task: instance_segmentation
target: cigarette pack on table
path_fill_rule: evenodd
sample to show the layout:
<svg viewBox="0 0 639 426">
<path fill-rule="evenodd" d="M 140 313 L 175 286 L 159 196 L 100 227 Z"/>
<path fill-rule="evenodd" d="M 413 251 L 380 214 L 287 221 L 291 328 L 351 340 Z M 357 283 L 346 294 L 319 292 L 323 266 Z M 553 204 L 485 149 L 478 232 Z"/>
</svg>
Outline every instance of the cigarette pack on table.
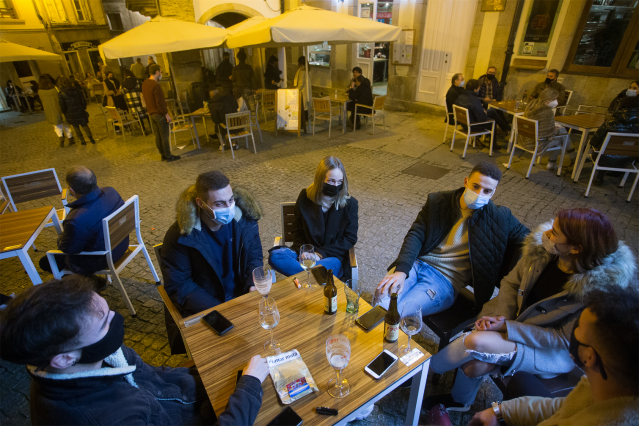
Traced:
<svg viewBox="0 0 639 426">
<path fill-rule="evenodd" d="M 300 354 L 296 349 L 291 351 L 268 357 L 267 358 L 270 374 L 278 394 L 283 404 L 289 404 L 301 398 L 306 395 L 319 390 Z"/>
</svg>

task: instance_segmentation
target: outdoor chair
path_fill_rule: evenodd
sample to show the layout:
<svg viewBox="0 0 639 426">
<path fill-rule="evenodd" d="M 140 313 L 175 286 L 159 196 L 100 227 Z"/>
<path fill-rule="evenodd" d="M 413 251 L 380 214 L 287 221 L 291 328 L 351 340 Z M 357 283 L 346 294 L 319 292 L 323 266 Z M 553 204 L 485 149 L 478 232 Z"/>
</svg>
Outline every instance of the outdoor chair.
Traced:
<svg viewBox="0 0 639 426">
<path fill-rule="evenodd" d="M 263 141 L 260 127 L 258 117 L 259 119 L 259 108 L 260 104 L 256 100 L 256 106 L 255 113 L 251 112 L 250 119 L 251 123 L 251 127 L 257 127 L 260 138 L 260 142 L 263 143 Z"/>
<path fill-rule="evenodd" d="M 100 105 L 98 105 L 101 112 L 105 120 L 105 124 L 108 137 L 110 134 L 109 128 L 110 124 L 112 127 L 113 120 L 109 111 L 104 106 Z M 115 134 L 115 129 L 114 132 Z"/>
<path fill-rule="evenodd" d="M 284 247 L 289 243 L 292 243 L 292 234 L 291 234 L 295 212 L 295 202 L 284 202 L 280 203 L 281 209 L 281 236 L 276 237 L 274 241 L 275 248 L 279 246 Z M 354 246 L 349 251 L 350 264 L 351 268 L 351 275 L 352 279 L 358 279 L 358 265 Z"/>
<path fill-rule="evenodd" d="M 262 93 L 261 101 L 264 119 L 265 123 L 267 121 L 266 117 L 266 113 L 272 111 L 275 115 L 276 111 L 276 101 L 277 91 L 273 90 L 264 90 Z"/>
<path fill-rule="evenodd" d="M 445 97 L 444 100 L 444 105 L 446 117 L 445 118 L 445 132 L 443 141 L 445 144 L 447 137 L 448 128 L 450 124 L 454 124 L 454 115 L 452 112 L 448 112 L 446 101 Z"/>
<path fill-rule="evenodd" d="M 583 105 L 579 105 L 577 110 L 574 115 L 585 114 L 594 114 L 605 115 L 607 111 L 607 107 L 592 105 L 585 105 L 581 104 Z"/>
<path fill-rule="evenodd" d="M 578 180 L 583 167 L 588 157 L 594 164 L 589 183 L 584 197 L 588 197 L 591 186 L 597 170 L 624 172 L 624 176 L 619 187 L 623 187 L 630 173 L 637 174 L 627 199 L 629 203 L 639 180 L 639 171 L 636 166 L 636 160 L 627 168 L 603 167 L 599 165 L 599 160 L 602 155 L 613 155 L 633 157 L 639 157 L 639 134 L 619 133 L 608 132 L 600 150 L 596 150 L 588 143 L 580 162 L 575 177 L 575 181 Z M 593 157 L 594 154 L 598 154 L 595 160 Z"/>
<path fill-rule="evenodd" d="M 4 195 L 3 192 L 0 187 L 0 202 L 2 203 L 2 207 L 0 209 L 0 214 L 4 214 L 8 211 L 10 212 L 14 212 L 9 201 L 7 196 Z"/>
<path fill-rule="evenodd" d="M 97 103 L 102 102 L 102 99 L 104 95 L 104 87 L 103 83 L 93 83 L 91 89 L 94 99 Z M 100 95 L 100 101 L 98 101 L 97 96 Z"/>
<path fill-rule="evenodd" d="M 493 145 L 495 129 L 495 121 L 491 119 L 487 121 L 474 123 L 470 123 L 469 113 L 467 109 L 456 105 L 453 105 L 455 123 L 450 152 L 454 151 L 453 150 L 456 134 L 458 133 L 466 137 L 466 141 L 462 157 L 465 158 L 469 142 L 471 137 L 473 138 L 473 148 L 475 145 L 475 137 L 490 134 L 491 136 L 489 152 L 489 156 L 492 156 Z M 473 131 L 472 127 L 482 125 L 484 124 L 491 124 L 491 130 L 477 130 Z M 466 125 L 468 129 L 468 133 L 465 133 L 457 127 L 462 125 Z"/>
<path fill-rule="evenodd" d="M 229 145 L 231 149 L 233 159 L 235 159 L 233 148 L 233 140 L 244 137 L 246 140 L 246 146 L 249 150 L 249 143 L 248 138 L 250 134 L 252 140 L 255 154 L 256 154 L 256 149 L 255 142 L 252 130 L 251 119 L 251 112 L 249 111 L 226 114 L 226 124 L 222 123 L 219 124 L 220 128 L 226 130 L 227 134 L 226 136 L 229 142 Z M 222 145 L 223 151 L 224 153 L 224 145 Z M 223 144 L 223 140 L 219 142 Z"/>
<path fill-rule="evenodd" d="M 102 224 L 105 243 L 105 249 L 101 251 L 78 253 L 74 255 L 99 256 L 106 256 L 108 269 L 97 271 L 94 275 L 107 275 L 113 279 L 132 315 L 137 315 L 118 274 L 135 258 L 141 250 L 157 285 L 161 283 L 142 239 L 140 227 L 139 202 L 138 196 L 134 195 L 126 201 L 124 205 L 102 220 Z M 133 232 L 135 231 L 138 244 L 130 245 L 124 255 L 115 262 L 112 257 L 112 250 Z M 73 274 L 71 270 L 64 269 L 60 270 L 55 260 L 55 255 L 64 253 L 59 250 L 49 250 L 47 254 L 54 278 L 58 279 L 67 274 Z"/>
<path fill-rule="evenodd" d="M 329 126 L 328 127 L 329 132 L 328 137 L 330 138 L 331 133 L 332 121 L 335 117 L 342 118 L 342 107 L 338 105 L 338 107 L 332 106 L 330 98 L 313 98 L 313 136 L 315 131 L 315 123 L 316 119 L 326 121 L 328 121 Z"/>
<path fill-rule="evenodd" d="M 541 155 L 537 155 L 539 145 L 538 128 L 538 121 L 525 118 L 521 116 L 514 116 L 514 124 L 513 128 L 514 134 L 513 140 L 515 145 L 511 151 L 507 169 L 510 169 L 515 150 L 517 148 L 532 154 L 531 162 L 526 175 L 526 179 L 528 179 L 536 159 L 538 164 L 540 163 Z M 558 166 L 557 176 L 560 176 L 564 157 L 567 146 L 570 140 L 568 134 L 556 136 L 563 139 L 561 146 L 549 148 L 545 152 L 561 150 L 561 155 Z M 535 149 L 532 151 L 524 147 L 519 141 L 518 136 L 522 136 L 535 140 Z"/>
<path fill-rule="evenodd" d="M 139 125 L 142 132 L 145 137 L 146 134 L 142 125 L 139 117 L 136 112 L 126 112 L 119 110 L 115 107 L 110 107 L 106 107 L 112 121 L 112 125 L 115 133 L 115 127 L 119 126 L 121 130 L 123 141 L 126 142 L 125 136 L 125 132 L 126 126 L 136 123 Z M 132 135 L 132 130 L 130 130 Z"/>
<path fill-rule="evenodd" d="M 186 90 L 182 90 L 178 92 L 177 106 L 178 105 L 179 107 L 182 115 L 185 115 L 184 111 L 186 110 L 189 114 L 191 113 L 188 102 L 188 93 Z"/>
<path fill-rule="evenodd" d="M 355 130 L 356 124 L 356 119 L 358 115 L 368 118 L 370 117 L 373 125 L 373 135 L 375 132 L 375 118 L 381 117 L 383 121 L 383 126 L 385 129 L 385 118 L 384 107 L 386 96 L 375 96 L 372 108 L 371 106 L 359 104 L 355 104 L 354 111 L 353 130 Z M 357 111 L 358 106 L 364 108 L 371 109 L 371 114 L 365 114 Z"/>
<path fill-rule="evenodd" d="M 559 110 L 561 113 L 561 115 L 565 115 L 565 112 L 569 105 L 573 92 L 574 91 L 569 90 L 565 90 L 565 91 L 567 95 L 566 104 L 562 106 L 559 106 L 555 108 L 555 115 Z"/>
<path fill-rule="evenodd" d="M 193 126 L 190 119 L 183 116 L 178 117 L 174 117 L 170 109 L 168 109 L 168 113 L 171 120 L 169 123 L 169 140 L 171 143 L 171 136 L 173 139 L 174 144 L 177 149 L 177 133 L 188 131 L 190 132 L 191 141 L 195 149 L 196 143 L 194 137 L 193 130 Z"/>
</svg>

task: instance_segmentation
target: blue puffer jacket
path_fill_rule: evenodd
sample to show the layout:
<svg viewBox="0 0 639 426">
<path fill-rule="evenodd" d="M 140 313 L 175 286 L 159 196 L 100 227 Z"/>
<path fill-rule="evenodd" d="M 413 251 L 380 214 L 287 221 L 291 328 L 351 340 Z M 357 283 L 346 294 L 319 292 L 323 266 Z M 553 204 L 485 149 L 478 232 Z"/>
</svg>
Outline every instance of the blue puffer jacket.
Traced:
<svg viewBox="0 0 639 426">
<path fill-rule="evenodd" d="M 63 223 L 64 231 L 58 238 L 58 249 L 72 256 L 66 256 L 65 261 L 66 266 L 75 273 L 84 274 L 90 274 L 108 267 L 105 256 L 73 256 L 79 252 L 104 251 L 105 247 L 102 219 L 108 216 L 122 206 L 124 202 L 116 190 L 110 187 L 96 189 L 73 202 L 68 204 L 70 210 Z M 112 250 L 112 257 L 114 262 L 120 259 L 127 250 L 129 242 L 128 236 Z"/>
<path fill-rule="evenodd" d="M 134 350 L 123 345 L 119 350 L 104 360 L 109 366 L 96 370 L 73 374 L 56 374 L 39 371 L 34 367 L 27 368 L 31 378 L 31 399 L 30 410 L 32 425 L 134 425 L 185 425 L 214 424 L 216 418 L 205 389 L 196 369 L 161 367 L 153 367 L 145 363 Z M 252 425 L 260 409 L 263 392 L 259 379 L 249 376 L 242 376 L 229 400 L 227 409 L 218 416 L 216 424 L 221 426 Z"/>
<path fill-rule="evenodd" d="M 514 217 L 509 209 L 489 201 L 487 205 L 474 211 L 472 217 L 468 219 L 469 239 L 469 253 L 471 262 L 472 280 L 470 284 L 474 287 L 475 305 L 475 313 L 479 312 L 484 304 L 491 298 L 495 287 L 517 261 L 516 257 L 523 241 L 530 231 Z M 406 236 L 398 257 L 388 269 L 396 266 L 396 271 L 408 274 L 417 258 L 427 254 L 439 245 L 449 233 L 453 226 L 462 216 L 458 202 L 464 191 L 464 187 L 456 190 L 431 193 Z"/>
</svg>

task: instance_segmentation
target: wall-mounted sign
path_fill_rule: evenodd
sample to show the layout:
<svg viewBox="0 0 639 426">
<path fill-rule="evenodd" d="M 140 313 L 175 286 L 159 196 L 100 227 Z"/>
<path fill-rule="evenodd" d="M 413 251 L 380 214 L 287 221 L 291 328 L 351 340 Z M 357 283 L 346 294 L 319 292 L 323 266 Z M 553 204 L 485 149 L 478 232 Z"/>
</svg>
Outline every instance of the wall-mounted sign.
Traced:
<svg viewBox="0 0 639 426">
<path fill-rule="evenodd" d="M 506 4 L 506 0 L 482 0 L 481 10 L 485 12 L 496 11 L 504 11 L 505 9 Z"/>
<path fill-rule="evenodd" d="M 392 12 L 377 12 L 377 19 L 388 19 L 392 18 Z"/>
<path fill-rule="evenodd" d="M 534 47 L 535 42 L 525 42 L 524 45 L 522 52 L 522 55 L 532 55 Z"/>
<path fill-rule="evenodd" d="M 524 40 L 526 42 L 547 43 L 551 32 L 559 4 L 560 0 L 535 0 L 532 6 L 531 12 L 529 17 Z"/>
<path fill-rule="evenodd" d="M 71 43 L 61 43 L 61 47 L 63 51 L 72 51 L 80 49 L 84 49 L 97 48 L 101 42 L 98 40 L 90 40 L 88 41 L 79 41 Z"/>
</svg>

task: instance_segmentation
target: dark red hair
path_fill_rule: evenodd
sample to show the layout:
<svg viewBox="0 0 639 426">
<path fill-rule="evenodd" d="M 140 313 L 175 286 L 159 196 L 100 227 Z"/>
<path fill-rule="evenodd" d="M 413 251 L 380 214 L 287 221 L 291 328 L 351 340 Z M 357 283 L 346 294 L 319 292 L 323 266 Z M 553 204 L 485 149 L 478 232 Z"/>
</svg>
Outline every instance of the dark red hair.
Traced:
<svg viewBox="0 0 639 426">
<path fill-rule="evenodd" d="M 580 272 L 584 272 L 592 269 L 602 264 L 605 257 L 615 252 L 618 247 L 618 239 L 611 223 L 606 215 L 597 210 L 588 208 L 564 209 L 557 214 L 557 224 L 559 228 L 568 240 L 569 244 L 580 246 L 581 250 L 577 257 L 577 267 Z"/>
</svg>

